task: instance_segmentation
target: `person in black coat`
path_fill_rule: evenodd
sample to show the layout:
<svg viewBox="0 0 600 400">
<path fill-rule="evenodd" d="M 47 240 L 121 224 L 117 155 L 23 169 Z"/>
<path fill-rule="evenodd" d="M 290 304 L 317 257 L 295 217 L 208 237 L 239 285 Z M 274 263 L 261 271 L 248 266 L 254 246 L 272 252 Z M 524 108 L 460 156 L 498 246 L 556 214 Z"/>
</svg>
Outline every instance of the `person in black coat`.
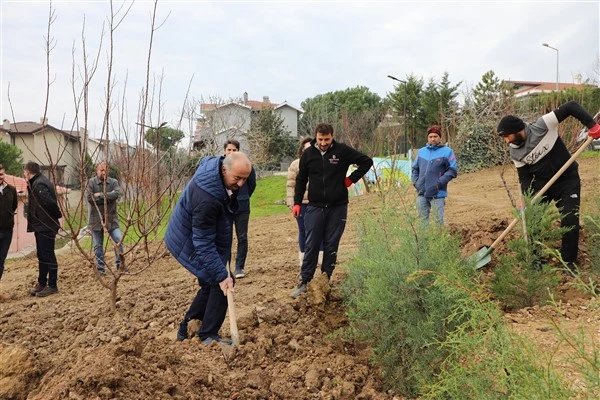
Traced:
<svg viewBox="0 0 600 400">
<path fill-rule="evenodd" d="M 44 297 L 58 292 L 57 284 L 58 266 L 55 251 L 55 240 L 60 227 L 59 220 L 62 216 L 58 203 L 55 188 L 51 181 L 41 173 L 40 167 L 36 162 L 28 161 L 24 169 L 24 176 L 28 183 L 27 224 L 27 232 L 34 232 L 35 238 L 39 272 L 37 284 L 30 290 L 30 294 L 39 297 Z"/>
<path fill-rule="evenodd" d="M 2 277 L 4 269 L 4 265 L 12 240 L 14 224 L 14 216 L 17 208 L 18 202 L 17 192 L 15 187 L 5 182 L 5 172 L 4 168 L 0 163 L 0 280 Z"/>
<path fill-rule="evenodd" d="M 306 236 L 305 253 L 301 270 L 301 281 L 298 286 L 290 295 L 295 298 L 307 291 L 308 282 L 312 280 L 317 265 L 320 246 L 323 242 L 324 252 L 321 270 L 330 279 L 336 264 L 339 244 L 345 228 L 348 204 L 348 187 L 355 183 L 366 174 L 373 164 L 373 159 L 343 143 L 336 142 L 333 137 L 334 131 L 330 124 L 320 123 L 315 129 L 315 139 L 311 141 L 311 146 L 304 150 L 300 159 L 299 168 L 296 178 L 293 212 L 294 218 L 300 214 L 302 201 L 309 181 L 308 194 L 308 204 L 304 218 Z M 357 169 L 347 176 L 348 169 L 352 165 L 357 165 Z"/>
</svg>

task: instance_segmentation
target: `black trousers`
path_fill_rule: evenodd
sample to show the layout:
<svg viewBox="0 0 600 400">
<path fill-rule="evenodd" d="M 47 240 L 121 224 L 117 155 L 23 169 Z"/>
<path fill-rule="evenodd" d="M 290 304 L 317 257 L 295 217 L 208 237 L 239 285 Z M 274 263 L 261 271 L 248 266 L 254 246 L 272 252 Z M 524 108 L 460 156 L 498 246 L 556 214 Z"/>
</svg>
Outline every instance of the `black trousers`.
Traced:
<svg viewBox="0 0 600 400">
<path fill-rule="evenodd" d="M 301 269 L 302 282 L 305 283 L 311 281 L 314 275 L 318 260 L 318 256 L 322 243 L 324 254 L 321 269 L 330 278 L 334 270 L 337 259 L 337 254 L 340 241 L 345 229 L 347 214 L 347 204 L 325 208 L 308 206 L 304 218 L 306 239 L 305 246 L 305 252 L 303 262 Z"/>
<path fill-rule="evenodd" d="M 57 288 L 57 276 L 58 266 L 55 251 L 55 244 L 56 232 L 50 231 L 45 231 L 41 232 L 34 232 L 39 269 L 38 282 L 42 287 L 47 285 L 54 288 Z"/>
<path fill-rule="evenodd" d="M 226 297 L 218 284 L 214 285 L 208 285 L 198 280 L 200 287 L 185 316 L 185 320 L 197 319 L 202 321 L 202 325 L 198 333 L 201 340 L 211 337 L 217 337 L 220 329 L 225 319 L 228 304 Z"/>
<path fill-rule="evenodd" d="M 580 192 L 581 186 L 579 174 L 576 172 L 563 176 L 552 185 L 542 197 L 542 201 L 547 202 L 554 200 L 561 213 L 561 227 L 566 227 L 570 228 L 568 232 L 564 233 L 562 237 L 561 254 L 564 262 L 577 262 L 579 234 L 580 228 L 579 221 L 580 199 Z"/>
<path fill-rule="evenodd" d="M 2 277 L 5 263 L 12 240 L 13 233 L 13 229 L 9 229 L 5 230 L 0 230 L 0 280 Z"/>
</svg>

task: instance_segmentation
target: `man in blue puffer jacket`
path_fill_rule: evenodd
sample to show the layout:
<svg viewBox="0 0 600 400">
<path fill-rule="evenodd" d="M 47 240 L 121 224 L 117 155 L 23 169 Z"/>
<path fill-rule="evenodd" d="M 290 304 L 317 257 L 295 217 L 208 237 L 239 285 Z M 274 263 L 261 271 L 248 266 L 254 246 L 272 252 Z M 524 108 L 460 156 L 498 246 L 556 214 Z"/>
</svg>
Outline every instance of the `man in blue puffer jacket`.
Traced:
<svg viewBox="0 0 600 400">
<path fill-rule="evenodd" d="M 193 177 L 184 190 L 171 216 L 164 239 L 167 247 L 176 260 L 196 277 L 201 287 L 180 325 L 177 335 L 178 341 L 188 338 L 187 326 L 190 319 L 198 319 L 203 322 L 198 335 L 203 344 L 209 344 L 214 341 L 228 343 L 232 342 L 220 338 L 218 333 L 224 321 L 227 309 L 227 290 L 233 290 L 234 283 L 227 270 L 227 264 L 230 258 L 232 241 L 232 217 L 237 208 L 237 191 L 245 182 L 253 168 L 245 153 L 237 152 L 224 157 L 207 157 L 202 160 Z"/>
<path fill-rule="evenodd" d="M 447 186 L 448 182 L 457 176 L 457 166 L 455 154 L 449 147 L 441 144 L 441 127 L 438 125 L 432 125 L 427 130 L 427 134 L 428 144 L 419 150 L 412 167 L 412 182 L 417 191 L 417 205 L 418 215 L 426 221 L 428 221 L 432 208 L 437 223 L 444 224 L 444 213 L 445 199 L 447 196 Z"/>
</svg>

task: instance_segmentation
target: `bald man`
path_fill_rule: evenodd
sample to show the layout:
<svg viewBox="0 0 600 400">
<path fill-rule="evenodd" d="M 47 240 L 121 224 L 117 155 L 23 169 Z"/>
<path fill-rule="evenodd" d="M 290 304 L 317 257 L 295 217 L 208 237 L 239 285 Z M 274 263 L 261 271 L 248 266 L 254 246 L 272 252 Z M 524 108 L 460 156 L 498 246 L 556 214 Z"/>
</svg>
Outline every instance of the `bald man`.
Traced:
<svg viewBox="0 0 600 400">
<path fill-rule="evenodd" d="M 232 238 L 232 219 L 237 207 L 237 191 L 247 180 L 252 170 L 252 166 L 246 154 L 239 152 L 235 152 L 225 156 L 203 158 L 193 177 L 184 190 L 171 216 L 165 236 L 166 246 L 177 261 L 197 278 L 200 288 L 197 294 L 180 324 L 177 337 L 180 341 L 188 339 L 188 322 L 193 319 L 201 320 L 202 324 L 198 334 L 202 344 L 208 345 L 215 341 L 230 344 L 230 340 L 222 339 L 219 335 L 219 331 L 224 321 L 227 309 L 227 290 L 233 290 L 234 283 L 227 270 L 227 264 L 231 254 Z"/>
</svg>

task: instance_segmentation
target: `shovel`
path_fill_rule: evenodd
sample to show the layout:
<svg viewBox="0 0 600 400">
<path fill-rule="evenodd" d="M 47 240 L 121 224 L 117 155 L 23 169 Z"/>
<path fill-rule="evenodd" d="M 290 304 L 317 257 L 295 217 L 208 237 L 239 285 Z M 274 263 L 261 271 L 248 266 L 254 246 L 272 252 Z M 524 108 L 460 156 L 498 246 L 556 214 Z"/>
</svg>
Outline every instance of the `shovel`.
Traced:
<svg viewBox="0 0 600 400">
<path fill-rule="evenodd" d="M 227 345 L 223 344 L 221 348 L 225 361 L 228 362 L 234 358 L 235 354 L 235 348 L 239 346 L 240 340 L 239 333 L 237 325 L 237 319 L 236 315 L 233 295 L 233 291 L 228 290 L 226 295 L 228 304 L 228 309 L 230 328 L 230 332 L 232 343 L 231 345 Z M 231 272 L 228 267 L 229 274 L 231 278 Z"/>
<path fill-rule="evenodd" d="M 491 254 L 494 250 L 518 222 L 518 218 L 515 218 L 494 242 L 489 248 L 483 247 L 476 252 L 468 259 L 475 263 L 475 269 L 480 269 L 486 265 L 491 261 Z M 532 199 L 530 204 L 533 204 L 539 200 L 543 195 L 575 160 L 586 148 L 593 140 L 593 139 L 590 135 L 586 140 L 560 169 L 556 173 Z"/>
</svg>

